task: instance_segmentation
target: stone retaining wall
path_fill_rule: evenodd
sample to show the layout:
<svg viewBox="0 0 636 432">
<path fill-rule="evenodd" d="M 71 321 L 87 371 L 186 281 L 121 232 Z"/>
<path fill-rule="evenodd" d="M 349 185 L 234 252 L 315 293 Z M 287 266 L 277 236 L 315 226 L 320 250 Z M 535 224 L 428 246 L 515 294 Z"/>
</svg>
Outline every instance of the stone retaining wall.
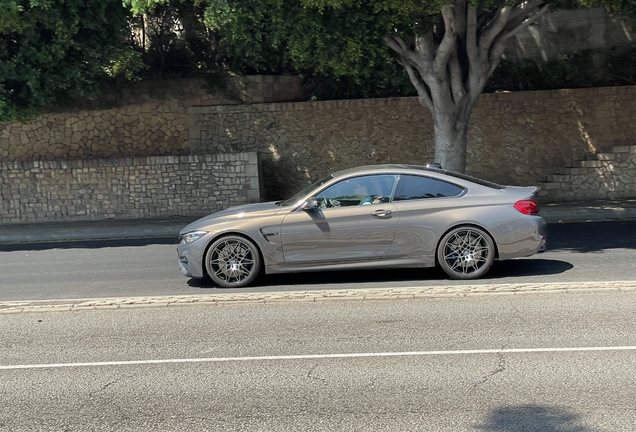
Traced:
<svg viewBox="0 0 636 432">
<path fill-rule="evenodd" d="M 104 111 L 85 111 L 78 113 L 54 114 L 31 125 L 16 124 L 0 125 L 0 155 L 2 159 L 18 161 L 75 160 L 102 158 L 108 163 L 123 156 L 143 156 L 259 152 L 263 175 L 264 199 L 286 198 L 305 185 L 333 170 L 357 165 L 381 163 L 425 163 L 433 161 L 433 123 L 430 113 L 414 98 L 403 98 L 201 106 L 196 105 L 214 103 L 214 99 L 187 99 L 173 100 L 169 93 L 162 103 L 156 94 L 147 104 L 154 104 L 151 109 L 142 103 L 115 108 L 109 120 L 104 119 Z M 572 162 L 605 147 L 633 143 L 636 132 L 636 86 L 606 88 L 487 94 L 482 95 L 471 119 L 469 133 L 467 173 L 504 184 L 536 185 Z M 252 100 L 263 102 L 272 98 L 285 98 L 295 93 L 280 88 L 285 78 L 263 77 L 273 82 L 262 84 L 274 92 Z M 26 216 L 28 209 L 3 214 L 0 222 L 33 219 L 41 220 L 40 216 Z M 76 210 L 63 214 L 50 210 L 47 217 L 99 217 L 97 206 L 87 213 L 78 215 Z M 2 198 L 14 200 L 18 198 L 12 190 L 18 186 L 8 182 L 2 185 Z M 124 217 L 141 217 L 152 212 L 124 209 Z M 586 195 L 582 189 L 571 191 L 571 199 Z M 113 208 L 104 208 L 104 217 L 112 217 Z M 172 209 L 162 211 L 155 206 L 155 214 L 170 214 Z M 23 200 L 37 199 L 26 195 Z"/>
<path fill-rule="evenodd" d="M 545 202 L 557 202 L 579 200 L 592 200 L 625 199 L 636 198 L 636 145 L 622 145 L 605 148 L 600 152 L 586 155 L 584 160 L 574 161 L 570 167 L 563 168 L 556 173 L 547 177 L 546 181 L 542 183 L 542 189 L 539 193 L 540 198 Z"/>
<path fill-rule="evenodd" d="M 191 155 L 189 144 L 189 122 L 187 111 L 189 107 L 198 106 L 272 102 L 302 100 L 305 96 L 298 77 L 290 76 L 248 76 L 233 78 L 223 84 L 228 87 L 213 93 L 208 93 L 202 80 L 188 79 L 155 81 L 138 83 L 134 87 L 125 89 L 112 89 L 102 97 L 98 104 L 109 108 L 54 113 L 39 116 L 30 123 L 0 123 L 0 162 L 47 160 L 69 160 L 99 158 L 172 155 Z"/>
<path fill-rule="evenodd" d="M 61 161 L 12 162 L 0 165 L 0 224 L 33 222 L 95 220 L 113 218 L 145 218 L 179 216 L 201 216 L 232 206 L 260 200 L 258 158 L 256 153 L 147 157 Z"/>
<path fill-rule="evenodd" d="M 433 124 L 431 114 L 414 98 L 395 98 L 235 106 L 199 107 L 189 108 L 191 151 L 201 153 L 257 151 L 261 154 L 266 196 L 271 199 L 287 197 L 302 186 L 333 170 L 362 164 L 385 163 L 412 163 L 423 164 L 434 161 Z M 605 88 L 485 94 L 481 97 L 470 121 L 467 166 L 468 173 L 503 184 L 522 185 L 536 185 L 550 174 L 589 153 L 593 153 L 602 147 L 619 144 L 636 137 L 636 87 Z"/>
<path fill-rule="evenodd" d="M 433 160 L 434 154 L 430 139 L 433 133 L 430 116 L 415 98 L 350 100 L 221 107 L 197 107 L 188 109 L 191 119 L 190 135 L 192 152 L 203 153 L 255 151 L 260 153 L 267 199 L 278 199 L 288 197 L 312 181 L 336 169 L 366 164 L 397 162 L 415 162 L 422 163 Z"/>
</svg>

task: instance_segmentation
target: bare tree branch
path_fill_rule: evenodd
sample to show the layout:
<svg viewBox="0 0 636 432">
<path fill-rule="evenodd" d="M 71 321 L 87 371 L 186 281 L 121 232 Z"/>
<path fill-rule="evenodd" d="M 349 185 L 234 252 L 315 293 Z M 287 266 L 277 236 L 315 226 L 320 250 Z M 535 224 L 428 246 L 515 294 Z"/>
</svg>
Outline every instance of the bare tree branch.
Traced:
<svg viewBox="0 0 636 432">
<path fill-rule="evenodd" d="M 455 20 L 455 25 L 457 36 L 461 39 L 465 41 L 466 35 L 467 8 L 467 4 L 466 0 L 461 0 L 456 3 L 453 7 L 454 14 Z"/>
<path fill-rule="evenodd" d="M 504 6 L 498 11 L 497 15 L 493 18 L 480 38 L 478 42 L 480 53 L 480 59 L 483 63 L 488 60 L 488 55 L 491 46 L 496 37 L 501 33 L 508 21 L 509 16 L 512 10 L 511 6 Z"/>
<path fill-rule="evenodd" d="M 463 76 L 457 53 L 456 49 L 451 56 L 449 60 L 450 84 L 451 86 L 452 96 L 455 103 L 456 104 L 462 100 L 465 94 L 465 91 L 463 81 Z"/>
<path fill-rule="evenodd" d="M 477 13 L 476 9 L 473 5 L 469 4 L 467 5 L 466 34 L 466 49 L 467 55 L 469 62 L 471 68 L 477 67 L 478 60 L 477 39 Z"/>
<path fill-rule="evenodd" d="M 387 45 L 400 56 L 400 58 L 416 66 L 423 68 L 427 65 L 421 63 L 426 61 L 426 59 L 419 56 L 410 48 L 402 38 L 396 35 L 384 36 L 384 40 Z"/>
<path fill-rule="evenodd" d="M 437 48 L 434 63 L 434 70 L 437 75 L 441 77 L 445 74 L 448 61 L 452 53 L 456 48 L 456 36 L 455 21 L 452 6 L 444 5 L 446 6 L 442 6 L 442 16 L 444 21 L 445 29 L 444 35 L 442 40 Z"/>
<path fill-rule="evenodd" d="M 532 15 L 526 15 L 521 17 L 521 19 L 517 18 L 509 21 L 504 31 L 504 36 L 506 40 L 517 33 L 522 29 L 535 22 L 540 17 L 548 11 L 550 5 L 546 5 Z"/>
<path fill-rule="evenodd" d="M 430 111 L 434 114 L 434 105 L 430 95 L 427 88 L 422 79 L 414 67 L 407 63 L 398 60 L 405 69 L 413 86 L 414 86 L 420 98 Z"/>
<path fill-rule="evenodd" d="M 536 13 L 522 22 L 514 28 L 499 36 L 492 47 L 489 57 L 490 66 L 488 76 L 492 74 L 499 63 L 505 50 L 505 45 L 508 39 L 513 36 L 521 30 L 536 21 L 537 19 L 548 11 L 549 7 L 550 6 L 546 5 Z"/>
<path fill-rule="evenodd" d="M 408 48 L 402 39 L 399 36 L 387 35 L 383 37 L 384 42 L 394 51 L 401 56 L 403 56 L 404 51 L 408 49 Z"/>
<path fill-rule="evenodd" d="M 522 4 L 514 8 L 509 18 L 509 22 L 517 19 L 521 15 L 526 16 L 533 10 L 545 3 L 545 0 L 534 0 L 526 3 L 522 3 Z"/>
<path fill-rule="evenodd" d="M 435 46 L 432 32 L 428 32 L 423 35 L 416 34 L 415 39 L 415 51 L 423 58 L 428 61 L 432 62 L 435 56 Z"/>
</svg>

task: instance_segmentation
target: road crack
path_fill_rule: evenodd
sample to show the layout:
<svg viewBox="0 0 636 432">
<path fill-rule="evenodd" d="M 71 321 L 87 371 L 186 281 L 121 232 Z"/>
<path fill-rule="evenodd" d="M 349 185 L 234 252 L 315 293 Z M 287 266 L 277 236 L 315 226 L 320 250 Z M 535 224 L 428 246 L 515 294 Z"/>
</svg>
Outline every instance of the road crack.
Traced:
<svg viewBox="0 0 636 432">
<path fill-rule="evenodd" d="M 498 360 L 496 368 L 488 373 L 482 377 L 481 381 L 478 382 L 473 385 L 473 390 L 485 384 L 491 380 L 495 376 L 506 371 L 507 369 L 507 363 L 505 357 L 503 353 L 498 353 Z"/>
<path fill-rule="evenodd" d="M 132 378 L 134 376 L 130 375 L 112 381 L 105 384 L 101 386 L 101 388 L 95 391 L 89 393 L 89 398 L 92 398 L 97 395 L 103 392 L 108 388 L 126 379 Z"/>
<path fill-rule="evenodd" d="M 313 365 L 315 366 L 312 366 L 306 375 L 306 378 L 309 378 L 313 380 L 319 381 L 323 383 L 326 383 L 326 379 L 315 376 L 314 373 L 318 366 L 317 365 Z"/>
</svg>

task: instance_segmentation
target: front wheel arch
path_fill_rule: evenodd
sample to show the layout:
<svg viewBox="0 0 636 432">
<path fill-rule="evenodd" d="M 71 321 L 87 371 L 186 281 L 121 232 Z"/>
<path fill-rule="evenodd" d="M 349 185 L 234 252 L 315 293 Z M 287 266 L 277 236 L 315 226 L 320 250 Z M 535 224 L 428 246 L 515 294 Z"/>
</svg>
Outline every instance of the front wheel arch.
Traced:
<svg viewBox="0 0 636 432">
<path fill-rule="evenodd" d="M 258 243 L 248 236 L 242 233 L 236 232 L 224 232 L 217 235 L 212 239 L 208 243 L 203 254 L 203 269 L 204 275 L 211 279 L 215 283 L 220 286 L 228 288 L 231 287 L 243 287 L 248 285 L 254 281 L 258 276 L 264 272 L 264 266 L 265 268 L 262 252 Z M 250 274 L 249 278 L 244 282 L 227 284 L 222 282 L 210 274 L 209 255 L 213 247 L 221 240 L 230 238 L 239 239 L 246 242 L 253 248 L 256 255 L 257 268 L 255 270 L 254 274 Z"/>
</svg>

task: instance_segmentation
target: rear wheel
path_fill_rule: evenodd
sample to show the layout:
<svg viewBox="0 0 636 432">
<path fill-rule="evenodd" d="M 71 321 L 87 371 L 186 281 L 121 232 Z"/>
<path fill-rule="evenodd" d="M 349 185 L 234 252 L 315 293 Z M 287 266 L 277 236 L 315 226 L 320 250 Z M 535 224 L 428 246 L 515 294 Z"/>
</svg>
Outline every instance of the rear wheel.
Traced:
<svg viewBox="0 0 636 432">
<path fill-rule="evenodd" d="M 451 278 L 456 279 L 466 280 L 478 278 L 484 275 L 490 268 L 494 260 L 495 250 L 494 242 L 486 232 L 476 227 L 463 226 L 455 228 L 446 234 L 442 239 L 439 244 L 437 252 L 437 258 L 441 267 Z"/>
<path fill-rule="evenodd" d="M 242 287 L 247 285 L 253 281 L 259 274 L 261 266 L 261 259 L 257 248 L 254 243 L 244 237 L 236 236 L 225 236 L 216 240 L 210 247 L 206 255 L 206 269 L 213 282 L 222 287 Z"/>
</svg>

